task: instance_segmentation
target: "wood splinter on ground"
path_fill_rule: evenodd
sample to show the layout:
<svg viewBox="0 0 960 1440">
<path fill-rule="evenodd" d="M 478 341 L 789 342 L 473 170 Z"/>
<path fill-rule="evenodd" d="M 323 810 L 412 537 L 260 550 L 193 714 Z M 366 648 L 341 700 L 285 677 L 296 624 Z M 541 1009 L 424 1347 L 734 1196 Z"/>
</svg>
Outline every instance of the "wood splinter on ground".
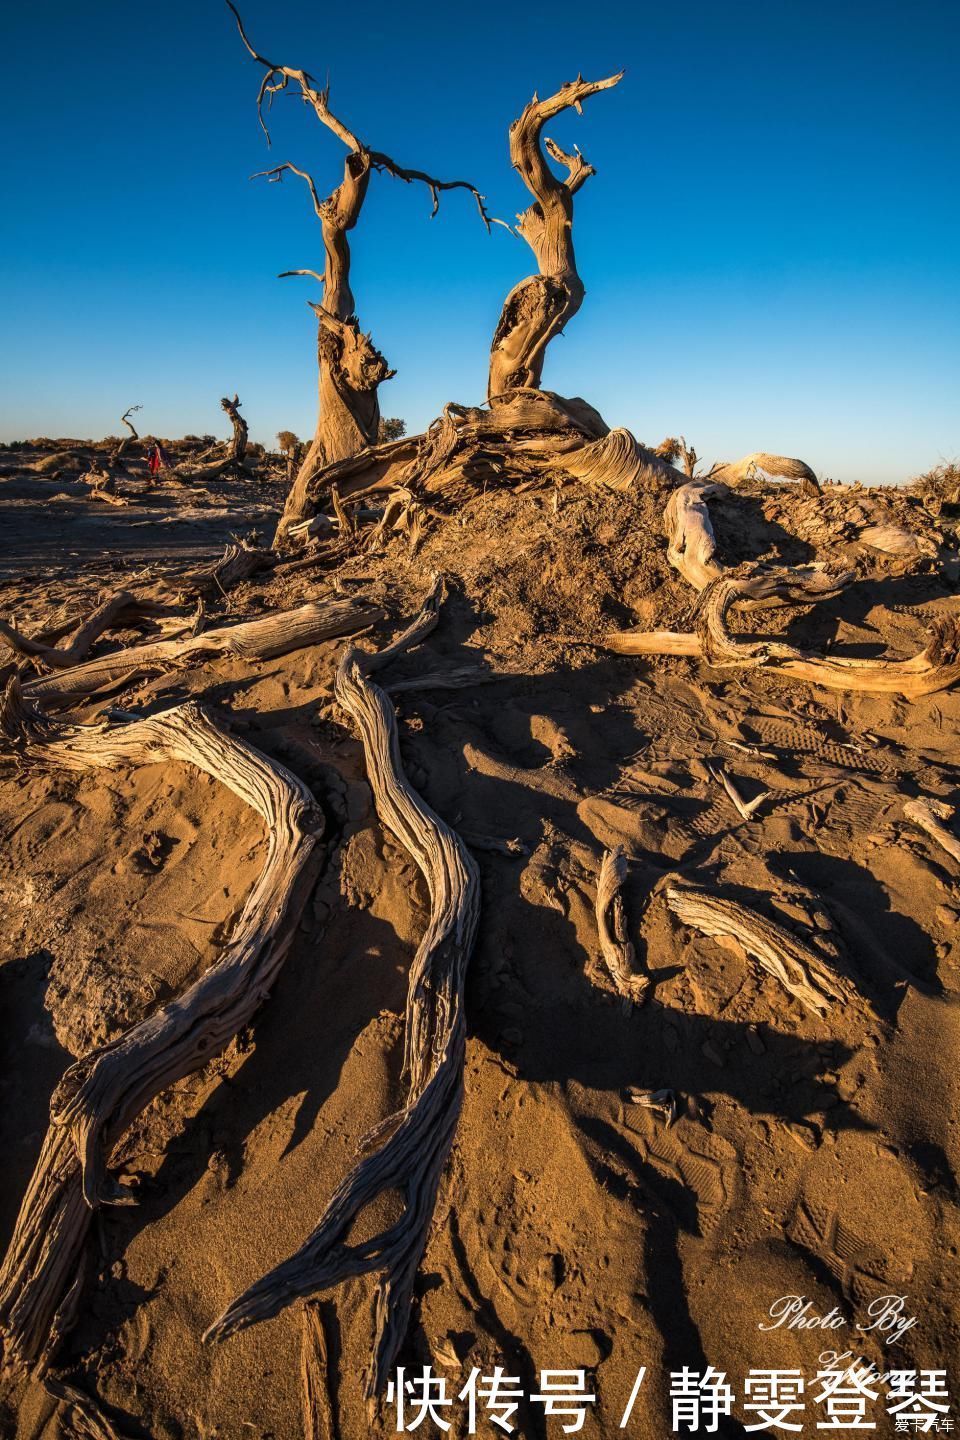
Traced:
<svg viewBox="0 0 960 1440">
<path fill-rule="evenodd" d="M 947 824 L 954 818 L 955 812 L 952 807 L 937 799 L 926 797 L 919 798 L 905 802 L 903 809 L 904 816 L 922 830 L 956 861 L 960 864 L 960 841 Z"/>
<path fill-rule="evenodd" d="M 805 1008 L 823 1018 L 834 1004 L 848 1004 L 856 998 L 856 992 L 846 979 L 831 969 L 815 953 L 784 928 L 744 905 L 701 888 L 686 886 L 667 888 L 666 895 L 669 908 L 683 923 L 722 943 L 731 941 L 736 953 L 746 953 L 777 979 Z"/>
<path fill-rule="evenodd" d="M 378 1272 L 375 1353 L 364 1391 L 372 1412 L 391 1375 L 409 1322 L 416 1273 L 423 1254 L 440 1181 L 454 1137 L 462 1104 L 466 1038 L 464 991 L 466 969 L 476 936 L 480 904 L 480 872 L 462 840 L 425 802 L 407 781 L 401 762 L 396 716 L 389 695 L 369 678 L 375 671 L 425 638 L 437 624 L 443 587 L 437 580 L 418 618 L 390 646 L 369 654 L 348 647 L 337 670 L 336 697 L 359 730 L 378 817 L 411 854 L 427 882 L 431 915 L 409 972 L 402 1074 L 409 1088 L 404 1106 L 373 1129 L 362 1144 L 363 1157 L 337 1188 L 319 1222 L 298 1251 L 235 1298 L 203 1338 L 218 1341 L 278 1313 L 296 1300 L 319 1295 L 353 1277 Z M 359 1242 L 351 1238 L 364 1211 L 389 1191 L 402 1196 L 403 1213 L 381 1232 Z"/>
<path fill-rule="evenodd" d="M 596 917 L 601 950 L 605 963 L 619 995 L 632 1004 L 642 1005 L 649 996 L 652 983 L 650 976 L 637 971 L 635 947 L 628 938 L 626 917 L 620 891 L 627 875 L 627 858 L 621 846 L 604 852 L 598 877 L 596 907 Z"/>
</svg>

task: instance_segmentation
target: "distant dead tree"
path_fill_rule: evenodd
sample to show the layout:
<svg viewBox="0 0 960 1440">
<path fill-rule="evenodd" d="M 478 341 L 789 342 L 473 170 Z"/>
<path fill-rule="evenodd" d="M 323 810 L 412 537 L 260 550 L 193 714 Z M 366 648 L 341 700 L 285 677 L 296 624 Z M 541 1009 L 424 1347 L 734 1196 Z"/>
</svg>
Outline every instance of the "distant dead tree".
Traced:
<svg viewBox="0 0 960 1440">
<path fill-rule="evenodd" d="M 123 436 L 111 457 L 111 464 L 123 466 L 126 452 L 131 444 L 139 440 L 138 432 L 129 417 L 142 409 L 142 405 L 137 404 L 128 408 L 121 417 L 121 423 L 127 427 L 131 434 Z"/>
<path fill-rule="evenodd" d="M 581 114 L 584 99 L 616 85 L 622 77 L 623 71 L 606 79 L 588 82 L 580 78 L 564 84 L 556 94 L 542 101 L 536 95 L 510 127 L 510 156 L 513 165 L 534 197 L 534 203 L 518 217 L 517 233 L 532 247 L 540 272 L 521 281 L 507 295 L 492 342 L 487 396 L 491 398 L 519 388 L 540 389 L 545 348 L 581 306 L 585 291 L 577 269 L 572 236 L 574 195 L 595 171 L 576 148 L 571 156 L 547 137 L 542 142 L 550 156 L 568 172 L 563 181 L 553 173 L 541 148 L 541 132 L 544 124 L 572 106 Z"/>
<path fill-rule="evenodd" d="M 384 171 L 400 180 L 422 182 L 431 192 L 435 216 L 442 190 L 464 189 L 473 194 L 487 230 L 491 224 L 480 191 L 466 180 L 441 181 L 423 172 L 402 167 L 384 153 L 371 149 L 329 109 L 329 85 L 320 87 L 308 72 L 266 59 L 251 45 L 233 0 L 227 0 L 247 52 L 264 70 L 257 101 L 260 122 L 269 143 L 270 135 L 263 117 L 263 104 L 294 83 L 320 121 L 348 148 L 342 183 L 322 201 L 311 175 L 288 161 L 259 174 L 276 183 L 289 171 L 304 181 L 320 224 L 325 255 L 323 274 L 307 269 L 287 271 L 282 274 L 310 276 L 321 284 L 321 303 L 310 303 L 318 318 L 319 414 L 316 431 L 292 487 L 276 535 L 282 540 L 292 524 L 310 514 L 309 487 L 320 468 L 348 458 L 378 441 L 380 414 L 376 388 L 395 373 L 359 325 L 350 280 L 350 253 L 347 235 L 359 219 L 372 171 Z"/>
<path fill-rule="evenodd" d="M 220 405 L 231 421 L 232 435 L 226 455 L 209 463 L 179 464 L 173 472 L 179 480 L 203 481 L 216 478 L 231 469 L 249 475 L 244 463 L 248 448 L 248 424 L 240 412 L 241 403 L 236 392 L 232 398 L 226 396 L 221 398 Z M 201 462 L 209 461 L 211 452 L 207 451 L 200 458 Z"/>
<path fill-rule="evenodd" d="M 236 466 L 242 466 L 246 454 L 248 442 L 248 426 L 246 420 L 239 413 L 241 403 L 236 392 L 231 401 L 230 397 L 223 397 L 220 403 L 222 408 L 230 419 L 232 427 L 232 437 L 228 462 Z"/>
</svg>

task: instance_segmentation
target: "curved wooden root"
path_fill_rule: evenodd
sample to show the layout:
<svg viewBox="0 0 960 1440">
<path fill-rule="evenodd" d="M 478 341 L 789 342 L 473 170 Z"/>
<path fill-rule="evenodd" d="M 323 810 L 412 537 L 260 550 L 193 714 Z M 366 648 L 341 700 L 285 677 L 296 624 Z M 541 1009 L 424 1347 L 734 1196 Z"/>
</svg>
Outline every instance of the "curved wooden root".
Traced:
<svg viewBox="0 0 960 1440">
<path fill-rule="evenodd" d="M 615 428 L 605 435 L 551 461 L 551 468 L 588 483 L 601 483 L 609 488 L 620 491 L 638 489 L 664 483 L 677 484 L 683 482 L 682 474 L 661 457 L 638 442 L 628 429 Z"/>
<path fill-rule="evenodd" d="M 119 682 L 124 683 L 217 656 L 232 656 L 248 661 L 270 659 L 307 646 L 361 630 L 383 616 L 381 611 L 361 603 L 337 599 L 327 599 L 308 603 L 294 610 L 270 614 L 257 620 L 211 629 L 186 639 L 156 641 L 103 655 L 53 675 L 31 680 L 24 685 L 24 694 L 47 705 L 67 705 Z"/>
<path fill-rule="evenodd" d="M 721 462 L 711 468 L 709 479 L 733 485 L 745 479 L 762 478 L 764 473 L 780 478 L 804 481 L 820 489 L 815 473 L 802 460 L 763 452 L 753 452 L 737 461 L 726 463 Z"/>
<path fill-rule="evenodd" d="M 596 915 L 601 951 L 608 970 L 618 993 L 631 1004 L 641 1005 L 648 998 L 651 987 L 650 976 L 637 972 L 635 948 L 628 938 L 626 918 L 620 892 L 627 873 L 627 860 L 622 848 L 604 852 L 598 879 L 596 905 Z"/>
<path fill-rule="evenodd" d="M 756 669 L 761 668 L 781 676 L 839 691 L 901 695 L 910 701 L 949 688 L 960 679 L 960 621 L 948 616 L 930 625 L 928 643 L 917 655 L 905 660 L 874 660 L 840 657 L 822 657 L 772 639 L 748 642 L 730 634 L 725 625 L 725 613 L 736 599 L 729 590 L 742 582 L 722 579 L 713 595 L 704 592 L 705 601 L 698 617 L 698 628 L 695 634 L 672 632 L 612 632 L 605 637 L 604 646 L 621 654 L 682 656 L 701 659 L 709 664 L 725 668 Z"/>
<path fill-rule="evenodd" d="M 960 864 L 960 840 L 948 826 L 955 813 L 952 807 L 941 801 L 931 798 L 919 797 L 905 803 L 903 809 L 904 816 L 922 830 L 956 861 Z"/>
<path fill-rule="evenodd" d="M 56 770 L 118 769 L 167 761 L 191 765 L 219 780 L 261 817 L 267 829 L 265 862 L 220 958 L 182 994 L 119 1037 L 71 1064 L 54 1092 L 50 1107 L 50 1125 L 0 1273 L 0 1322 L 7 1361 L 45 1368 L 73 1318 L 80 1293 L 80 1264 L 93 1210 L 101 1205 L 131 1203 L 131 1193 L 108 1174 L 110 1155 L 132 1121 L 159 1093 L 218 1053 L 249 1021 L 267 995 L 286 957 L 314 869 L 312 864 L 323 820 L 308 790 L 289 770 L 227 734 L 193 701 L 152 717 L 117 726 L 60 727 L 26 705 L 14 680 L 4 700 L 0 728 L 25 761 Z"/>
<path fill-rule="evenodd" d="M 857 992 L 846 979 L 830 969 L 816 953 L 785 929 L 745 906 L 705 890 L 693 887 L 671 888 L 666 893 L 668 907 L 683 923 L 721 942 L 731 942 L 773 976 L 808 1010 L 822 1017 L 836 1004 L 850 1005 L 858 1000 Z"/>
<path fill-rule="evenodd" d="M 351 1277 L 380 1271 L 376 1311 L 377 1348 L 365 1391 L 371 1404 L 385 1386 L 407 1326 L 415 1274 L 424 1250 L 438 1186 L 453 1139 L 462 1102 L 465 1049 L 464 980 L 477 929 L 480 891 L 478 868 L 457 834 L 428 806 L 407 781 L 401 765 L 396 718 L 388 696 L 369 675 L 428 633 L 437 622 L 439 591 L 436 587 L 419 618 L 392 645 L 374 655 L 347 649 L 339 668 L 335 694 L 359 729 L 378 816 L 409 851 L 426 879 L 430 900 L 430 919 L 409 972 L 403 1073 L 409 1087 L 406 1105 L 367 1136 L 363 1148 L 379 1142 L 380 1148 L 366 1155 L 339 1185 L 318 1224 L 300 1250 L 234 1300 L 204 1337 L 216 1341 L 272 1316 L 296 1300 L 318 1294 Z M 364 1209 L 389 1191 L 400 1195 L 404 1208 L 400 1218 L 366 1241 L 347 1240 Z"/>
</svg>

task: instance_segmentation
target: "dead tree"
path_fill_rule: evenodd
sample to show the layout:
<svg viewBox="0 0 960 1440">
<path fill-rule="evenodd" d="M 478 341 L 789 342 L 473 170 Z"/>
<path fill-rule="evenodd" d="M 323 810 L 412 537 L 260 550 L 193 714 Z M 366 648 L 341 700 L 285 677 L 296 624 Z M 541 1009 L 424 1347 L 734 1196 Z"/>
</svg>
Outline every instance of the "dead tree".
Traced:
<svg viewBox="0 0 960 1440">
<path fill-rule="evenodd" d="M 125 454 L 131 444 L 139 440 L 138 432 L 129 417 L 134 413 L 143 409 L 142 405 L 133 405 L 127 409 L 121 417 L 121 423 L 128 428 L 130 434 L 122 437 L 111 457 L 111 465 L 123 467 Z"/>
<path fill-rule="evenodd" d="M 237 470 L 246 476 L 245 458 L 248 440 L 248 424 L 239 412 L 241 403 L 236 392 L 232 398 L 221 397 L 220 406 L 231 420 L 232 435 L 226 455 L 210 463 L 186 464 L 178 465 L 173 472 L 176 478 L 194 481 L 204 481 L 216 478 L 230 470 Z M 219 445 L 204 452 L 200 460 L 205 460 L 219 449 Z"/>
<path fill-rule="evenodd" d="M 506 298 L 492 342 L 488 386 L 489 399 L 518 388 L 540 389 L 545 347 L 581 307 L 585 291 L 576 266 L 572 234 L 574 194 L 595 171 L 576 148 L 571 156 L 549 139 L 542 141 L 550 156 L 568 171 L 563 181 L 553 173 L 541 148 L 542 125 L 572 106 L 581 114 L 583 100 L 620 82 L 623 72 L 606 79 L 586 83 L 580 76 L 543 102 L 535 96 L 509 130 L 511 162 L 534 197 L 534 203 L 518 217 L 517 231 L 535 252 L 539 272 L 516 285 Z"/>
<path fill-rule="evenodd" d="M 232 438 L 230 444 L 229 463 L 237 467 L 242 467 L 246 453 L 248 438 L 248 428 L 246 420 L 239 413 L 241 403 L 236 392 L 232 400 L 228 397 L 223 397 L 220 402 L 222 408 L 230 419 L 232 427 Z"/>
<path fill-rule="evenodd" d="M 310 303 L 318 319 L 319 410 L 315 436 L 302 462 L 277 531 L 277 540 L 284 538 L 292 524 L 310 515 L 310 482 L 324 466 L 351 457 L 378 440 L 380 416 L 377 387 L 395 373 L 359 325 L 350 280 L 350 250 L 347 236 L 359 219 L 372 171 L 385 172 L 408 183 L 418 181 L 427 186 L 433 198 L 433 215 L 437 214 L 440 191 L 459 188 L 472 192 L 487 229 L 491 223 L 478 189 L 467 181 L 441 181 L 425 173 L 400 166 L 391 157 L 369 147 L 329 109 L 329 86 L 320 87 L 307 71 L 278 64 L 259 54 L 249 41 L 235 5 L 227 0 L 249 55 L 265 69 L 257 101 L 259 119 L 269 142 L 269 133 L 263 118 L 263 103 L 294 84 L 317 117 L 347 148 L 343 181 L 322 201 L 311 174 L 288 162 L 260 173 L 270 181 L 279 182 L 288 171 L 305 181 L 321 230 L 325 258 L 323 274 L 307 269 L 282 272 L 284 276 L 303 275 L 316 279 L 322 287 L 320 304 Z"/>
</svg>

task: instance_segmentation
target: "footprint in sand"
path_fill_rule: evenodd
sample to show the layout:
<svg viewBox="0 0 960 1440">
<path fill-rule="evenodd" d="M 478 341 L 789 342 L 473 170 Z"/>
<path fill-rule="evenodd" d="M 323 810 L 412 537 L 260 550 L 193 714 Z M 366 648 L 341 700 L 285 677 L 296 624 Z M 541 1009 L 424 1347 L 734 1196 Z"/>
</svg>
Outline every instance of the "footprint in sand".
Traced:
<svg viewBox="0 0 960 1440">
<path fill-rule="evenodd" d="M 733 1145 L 721 1136 L 708 1131 L 696 1121 L 681 1116 L 670 1128 L 648 1108 L 637 1105 L 626 1105 L 624 1113 L 624 1122 L 632 1144 L 643 1160 L 664 1176 L 691 1191 L 695 1198 L 701 1233 L 708 1234 L 714 1229 L 734 1199 L 737 1173 L 737 1154 Z"/>
<path fill-rule="evenodd" d="M 908 1285 L 916 1267 L 929 1248 L 929 1224 L 918 1201 L 909 1174 L 893 1152 L 871 1137 L 844 1133 L 832 1149 L 822 1148 L 808 1166 L 786 1232 L 791 1241 L 823 1264 L 840 1284 L 845 1297 L 862 1307 L 880 1294 Z"/>
</svg>

